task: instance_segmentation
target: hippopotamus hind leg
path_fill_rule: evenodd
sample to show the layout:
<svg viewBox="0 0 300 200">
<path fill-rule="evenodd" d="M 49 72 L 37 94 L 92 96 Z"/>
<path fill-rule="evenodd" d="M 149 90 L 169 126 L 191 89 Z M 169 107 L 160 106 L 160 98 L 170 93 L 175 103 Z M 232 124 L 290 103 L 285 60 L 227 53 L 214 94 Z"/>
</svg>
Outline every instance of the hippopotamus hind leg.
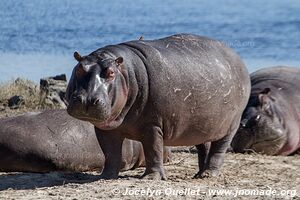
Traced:
<svg viewBox="0 0 300 200">
<path fill-rule="evenodd" d="M 197 145 L 196 146 L 198 153 L 198 160 L 199 172 L 200 174 L 205 171 L 207 163 L 207 160 L 209 153 L 211 143 L 209 142 L 206 143 Z M 197 173 L 194 178 L 197 178 L 198 173 Z"/>
<path fill-rule="evenodd" d="M 229 147 L 232 140 L 239 126 L 240 118 L 237 119 L 239 120 L 235 120 L 232 124 L 227 135 L 220 139 L 216 141 L 211 142 L 210 148 L 208 144 L 209 143 L 198 145 L 196 146 L 198 150 L 198 151 L 199 172 L 193 177 L 196 178 L 202 178 L 215 177 L 219 175 L 219 170 L 222 165 L 224 161 L 224 157 L 226 152 Z"/>
</svg>

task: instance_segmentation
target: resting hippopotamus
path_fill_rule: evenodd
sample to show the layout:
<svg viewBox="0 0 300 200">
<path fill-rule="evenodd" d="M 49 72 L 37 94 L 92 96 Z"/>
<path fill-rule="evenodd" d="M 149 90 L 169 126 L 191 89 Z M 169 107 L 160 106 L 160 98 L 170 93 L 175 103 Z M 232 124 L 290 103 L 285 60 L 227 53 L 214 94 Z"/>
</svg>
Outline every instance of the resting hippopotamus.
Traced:
<svg viewBox="0 0 300 200">
<path fill-rule="evenodd" d="M 273 155 L 288 155 L 296 151 L 300 146 L 300 73 L 300 69 L 296 68 L 279 66 L 259 70 L 251 74 L 251 83 L 252 87 L 250 99 L 242 117 L 241 124 L 231 144 L 234 152 L 243 152 L 247 150 L 253 150 L 264 154 Z"/>
<path fill-rule="evenodd" d="M 103 170 L 105 158 L 96 137 L 94 126 L 90 123 L 78 120 L 68 115 L 65 110 L 50 110 L 40 113 L 31 113 L 16 117 L 0 119 L 0 171 L 11 172 L 15 171 L 24 172 L 38 172 L 61 171 L 84 171 Z M 134 168 L 139 166 L 143 166 L 145 161 L 141 143 L 130 140 L 124 140 L 122 152 L 122 156 L 121 169 L 126 170 Z M 165 162 L 170 158 L 169 150 L 165 150 Z"/>
<path fill-rule="evenodd" d="M 109 179 L 118 177 L 122 143 L 125 138 L 141 141 L 145 151 L 146 170 L 142 178 L 155 179 L 166 179 L 163 164 L 163 146 L 196 145 L 199 152 L 199 171 L 194 177 L 216 176 L 223 161 L 224 154 L 239 126 L 240 118 L 249 98 L 250 90 L 250 79 L 246 68 L 240 58 L 234 51 L 218 41 L 196 35 L 184 34 L 180 34 L 156 40 L 136 40 L 114 45 L 110 45 L 99 49 L 86 56 L 82 56 L 75 51 L 74 56 L 78 63 L 74 68 L 67 90 L 66 97 L 69 104 L 67 110 L 70 115 L 76 118 L 90 122 L 95 125 L 97 134 L 100 139 L 100 144 L 106 158 L 102 178 Z"/>
</svg>

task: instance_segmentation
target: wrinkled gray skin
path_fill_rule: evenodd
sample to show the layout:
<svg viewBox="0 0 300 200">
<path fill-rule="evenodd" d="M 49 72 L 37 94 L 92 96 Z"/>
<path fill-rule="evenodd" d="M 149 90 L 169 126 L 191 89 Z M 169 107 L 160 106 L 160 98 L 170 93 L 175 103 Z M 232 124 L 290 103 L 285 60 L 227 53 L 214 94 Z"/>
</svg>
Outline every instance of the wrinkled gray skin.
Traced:
<svg viewBox="0 0 300 200">
<path fill-rule="evenodd" d="M 81 56 L 75 51 L 74 56 L 78 63 L 74 69 L 67 91 L 68 107 L 68 113 L 76 118 L 89 121 L 97 127 L 97 135 L 100 139 L 100 144 L 106 157 L 105 167 L 102 174 L 103 178 L 118 178 L 122 141 L 126 138 L 141 141 L 145 150 L 146 170 L 142 177 L 152 179 L 166 179 L 162 158 L 163 146 L 196 145 L 198 149 L 199 165 L 199 171 L 195 177 L 216 176 L 223 162 L 224 154 L 232 139 L 239 125 L 241 115 L 247 103 L 250 91 L 250 82 L 248 73 L 243 63 L 237 54 L 220 42 L 196 35 L 180 34 L 156 40 L 137 40 L 104 47 L 99 49 L 87 56 Z M 112 144 L 114 148 L 113 154 L 107 154 L 106 151 L 112 153 Z"/>
<path fill-rule="evenodd" d="M 248 150 L 270 155 L 288 155 L 296 151 L 300 146 L 300 73 L 300 69 L 298 68 L 279 66 L 259 70 L 251 74 L 251 81 L 252 87 L 250 99 L 246 108 L 243 114 L 240 127 L 232 142 L 231 146 L 235 152 L 244 152 Z"/>
<path fill-rule="evenodd" d="M 87 171 L 102 170 L 104 166 L 104 156 L 96 137 L 94 126 L 90 123 L 78 120 L 68 115 L 65 110 L 50 110 L 40 113 L 30 113 L 22 116 L 9 118 L 0 119 L 0 171 L 11 172 L 15 171 L 24 172 L 38 172 L 61 171 Z M 144 155 L 142 145 L 138 142 L 130 140 L 124 140 L 122 153 L 121 169 L 126 170 L 145 165 Z M 165 151 L 166 155 L 165 159 L 169 159 L 169 151 Z"/>
</svg>

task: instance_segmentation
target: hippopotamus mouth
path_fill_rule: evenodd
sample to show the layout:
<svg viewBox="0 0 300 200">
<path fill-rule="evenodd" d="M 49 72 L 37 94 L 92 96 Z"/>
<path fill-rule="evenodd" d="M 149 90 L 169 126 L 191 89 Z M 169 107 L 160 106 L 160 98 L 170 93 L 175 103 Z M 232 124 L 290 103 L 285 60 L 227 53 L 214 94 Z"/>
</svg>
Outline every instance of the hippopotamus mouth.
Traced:
<svg viewBox="0 0 300 200">
<path fill-rule="evenodd" d="M 102 103 L 102 102 L 98 105 L 94 103 L 87 102 L 86 100 L 79 101 L 77 100 L 79 95 L 74 95 L 73 100 L 71 100 L 67 108 L 67 112 L 72 116 L 81 120 L 93 122 L 95 121 L 98 122 L 103 122 L 108 121 L 111 115 L 111 112 L 109 108 L 106 108 L 109 106 L 104 106 L 107 104 Z"/>
<path fill-rule="evenodd" d="M 93 109 L 93 111 L 91 113 L 87 112 L 82 112 L 82 110 L 79 110 L 75 107 L 77 106 L 68 106 L 68 108 L 67 110 L 70 115 L 76 118 L 81 120 L 90 122 L 91 123 L 95 126 L 100 129 L 107 130 L 113 129 L 114 127 L 118 126 L 122 123 L 122 119 L 119 117 L 119 113 L 117 114 L 111 114 L 111 112 L 104 112 L 104 114 L 102 115 L 97 115 L 97 114 L 102 112 L 98 111 L 96 110 L 98 109 Z"/>
<path fill-rule="evenodd" d="M 274 141 L 276 144 L 276 139 L 272 140 L 271 140 L 253 141 L 253 143 L 249 142 L 249 143 L 238 146 L 235 146 L 233 149 L 234 152 L 241 153 L 257 153 L 268 154 L 271 152 L 272 152 Z"/>
<path fill-rule="evenodd" d="M 90 118 L 86 118 L 81 120 L 83 120 L 88 121 L 98 128 L 104 130 L 109 130 L 113 129 L 118 126 L 122 123 L 122 119 L 119 118 L 121 117 L 116 116 L 118 117 L 110 118 L 104 121 L 100 121 L 96 119 Z"/>
<path fill-rule="evenodd" d="M 267 145 L 271 143 L 272 143 L 273 140 L 266 140 L 262 141 L 256 142 L 252 144 L 251 144 L 249 148 L 244 149 L 245 152 L 250 151 L 252 151 L 258 153 L 265 153 L 266 149 L 265 151 L 266 145 Z"/>
<path fill-rule="evenodd" d="M 260 141 L 256 141 L 248 148 L 258 153 L 266 154 L 271 155 L 275 155 L 278 151 L 283 145 L 285 143 L 286 139 L 285 135 L 281 135 L 275 138 L 267 139 L 265 139 Z"/>
<path fill-rule="evenodd" d="M 234 138 L 232 142 L 232 146 L 234 151 L 239 153 L 252 152 L 273 155 L 277 153 L 278 149 L 280 149 L 285 142 L 286 140 L 286 135 L 283 129 L 278 127 L 276 128 L 267 123 L 263 123 L 262 126 L 253 126 L 250 128 L 239 128 L 239 130 L 237 134 Z"/>
<path fill-rule="evenodd" d="M 92 123 L 95 126 L 100 129 L 106 130 L 110 130 L 118 126 L 122 123 L 123 119 L 120 115 L 121 111 L 121 110 L 117 111 L 115 110 L 93 107 L 90 109 L 85 108 L 81 105 L 76 103 L 74 104 L 70 103 L 67 108 L 67 112 L 72 116 L 78 119 Z"/>
</svg>

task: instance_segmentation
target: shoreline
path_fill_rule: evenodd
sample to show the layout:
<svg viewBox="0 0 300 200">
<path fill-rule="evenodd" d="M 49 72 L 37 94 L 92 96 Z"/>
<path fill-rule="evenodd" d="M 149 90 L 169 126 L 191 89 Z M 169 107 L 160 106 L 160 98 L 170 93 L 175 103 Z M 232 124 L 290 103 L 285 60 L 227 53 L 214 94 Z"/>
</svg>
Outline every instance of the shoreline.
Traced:
<svg viewBox="0 0 300 200">
<path fill-rule="evenodd" d="M 56 54 L 34 53 L 25 54 L 9 53 L 2 53 L 0 56 L 0 85 L 6 82 L 14 79 L 19 78 L 30 80 L 36 83 L 39 83 L 40 78 L 57 75 L 58 74 L 67 74 L 67 80 L 69 79 L 73 68 L 77 63 L 73 57 L 72 53 L 68 54 Z M 300 67 L 300 60 L 285 60 L 254 58 L 256 59 L 245 58 L 241 57 L 248 69 L 249 73 L 251 73 L 259 69 L 267 67 L 282 65 L 287 66 Z"/>
</svg>

